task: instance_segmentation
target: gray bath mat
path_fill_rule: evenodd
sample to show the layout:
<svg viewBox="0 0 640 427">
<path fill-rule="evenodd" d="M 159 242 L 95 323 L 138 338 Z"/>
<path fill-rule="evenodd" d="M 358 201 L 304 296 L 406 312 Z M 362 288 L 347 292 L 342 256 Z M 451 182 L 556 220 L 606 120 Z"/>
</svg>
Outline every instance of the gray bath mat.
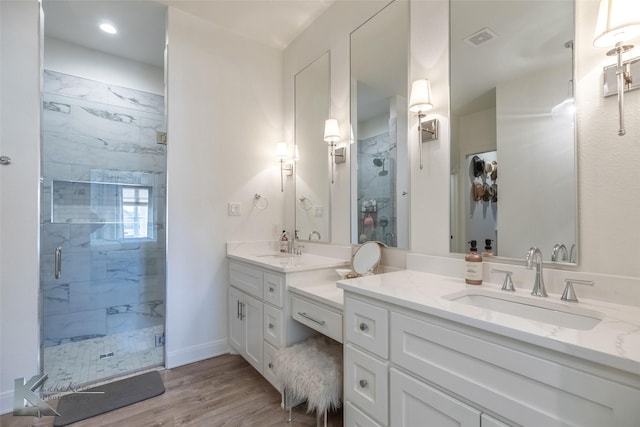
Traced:
<svg viewBox="0 0 640 427">
<path fill-rule="evenodd" d="M 65 395 L 58 401 L 57 412 L 61 415 L 55 418 L 54 427 L 64 426 L 126 406 L 160 395 L 165 391 L 161 376 L 157 370 L 147 373 L 88 389 L 84 390 L 80 393 Z M 101 392 L 94 394 L 90 394 L 86 392 Z"/>
</svg>

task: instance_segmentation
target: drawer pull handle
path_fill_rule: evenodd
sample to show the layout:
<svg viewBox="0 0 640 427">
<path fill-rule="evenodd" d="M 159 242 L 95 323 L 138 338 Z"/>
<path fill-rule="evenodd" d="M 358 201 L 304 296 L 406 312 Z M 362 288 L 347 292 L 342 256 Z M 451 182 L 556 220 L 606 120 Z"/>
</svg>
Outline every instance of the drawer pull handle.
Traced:
<svg viewBox="0 0 640 427">
<path fill-rule="evenodd" d="M 274 366 L 273 363 L 269 362 L 271 363 L 268 363 L 268 367 L 269 369 L 273 369 Z"/>
<path fill-rule="evenodd" d="M 361 379 L 360 381 L 359 379 L 359 384 L 361 388 L 365 388 L 369 385 L 368 384 L 367 380 L 363 379 Z"/>
<path fill-rule="evenodd" d="M 275 288 L 274 290 L 274 287 L 269 287 L 269 292 L 274 292 Z"/>
<path fill-rule="evenodd" d="M 275 326 L 271 323 L 269 323 L 268 326 L 269 329 L 273 329 L 274 327 Z"/>
<path fill-rule="evenodd" d="M 363 322 L 364 323 L 360 323 L 359 328 L 362 331 L 367 331 L 369 327 L 368 326 L 367 324 Z"/>
<path fill-rule="evenodd" d="M 299 315 L 309 320 L 322 326 L 323 326 L 327 323 L 323 320 L 318 320 L 308 315 L 304 312 L 298 312 Z"/>
</svg>

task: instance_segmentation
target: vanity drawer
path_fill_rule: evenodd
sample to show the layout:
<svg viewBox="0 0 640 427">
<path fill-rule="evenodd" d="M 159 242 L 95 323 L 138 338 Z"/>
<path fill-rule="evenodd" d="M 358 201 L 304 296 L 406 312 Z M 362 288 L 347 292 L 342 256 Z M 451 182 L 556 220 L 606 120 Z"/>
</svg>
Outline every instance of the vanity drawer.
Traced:
<svg viewBox="0 0 640 427">
<path fill-rule="evenodd" d="M 291 298 L 291 311 L 293 319 L 337 341 L 342 343 L 343 339 L 342 328 L 342 315 L 328 309 L 308 300 L 292 295 Z"/>
<path fill-rule="evenodd" d="M 263 331 L 264 339 L 277 348 L 284 346 L 284 316 L 282 310 L 273 307 L 265 304 L 264 307 L 264 314 Z"/>
<path fill-rule="evenodd" d="M 229 280 L 230 284 L 243 291 L 251 295 L 259 298 L 263 298 L 263 271 L 258 268 L 255 268 L 247 265 L 229 261 Z"/>
<path fill-rule="evenodd" d="M 283 276 L 266 272 L 264 274 L 264 300 L 278 307 L 282 308 L 284 304 L 284 295 L 285 281 Z"/>
<path fill-rule="evenodd" d="M 279 386 L 275 372 L 274 360 L 277 349 L 273 346 L 265 342 L 263 352 L 264 356 L 263 361 L 263 370 L 262 372 L 264 376 L 276 389 L 280 390 L 280 386 Z"/>
<path fill-rule="evenodd" d="M 387 364 L 347 344 L 345 347 L 345 374 L 344 382 L 345 396 L 346 400 L 353 402 L 354 404 L 372 417 L 378 422 L 386 425 L 388 420 L 388 389 L 389 383 L 387 369 Z"/>
<path fill-rule="evenodd" d="M 389 315 L 386 309 L 358 300 L 349 298 L 345 298 L 345 332 L 347 341 L 356 344 L 365 349 L 385 359 L 388 359 L 389 321 Z"/>
</svg>

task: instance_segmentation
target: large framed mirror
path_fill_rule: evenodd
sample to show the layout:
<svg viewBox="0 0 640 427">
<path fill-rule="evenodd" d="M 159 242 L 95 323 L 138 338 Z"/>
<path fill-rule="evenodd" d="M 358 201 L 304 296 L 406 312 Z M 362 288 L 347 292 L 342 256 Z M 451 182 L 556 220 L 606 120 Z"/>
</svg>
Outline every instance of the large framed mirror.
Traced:
<svg viewBox="0 0 640 427">
<path fill-rule="evenodd" d="M 409 45 L 409 2 L 405 0 L 395 0 L 387 5 L 374 16 L 351 33 L 351 122 L 352 126 L 351 167 L 352 186 L 351 191 L 351 217 L 352 243 L 363 243 L 367 241 L 380 241 L 391 247 L 409 248 L 409 189 L 410 177 L 408 156 L 407 133 L 408 51 Z"/>
<path fill-rule="evenodd" d="M 296 163 L 295 205 L 296 236 L 301 240 L 330 241 L 330 185 L 327 143 L 323 140 L 324 124 L 330 113 L 330 53 L 326 52 L 295 75 L 295 141 L 299 159 Z"/>
<path fill-rule="evenodd" d="M 523 259 L 531 245 L 540 248 L 546 260 L 569 263 L 577 263 L 577 213 L 575 117 L 573 105 L 573 76 L 574 2 L 570 0 L 552 2 L 532 0 L 514 1 L 450 0 L 450 94 L 451 124 L 451 253 L 467 253 L 469 240 L 477 240 L 479 248 L 490 246 L 494 254 L 502 257 Z"/>
</svg>

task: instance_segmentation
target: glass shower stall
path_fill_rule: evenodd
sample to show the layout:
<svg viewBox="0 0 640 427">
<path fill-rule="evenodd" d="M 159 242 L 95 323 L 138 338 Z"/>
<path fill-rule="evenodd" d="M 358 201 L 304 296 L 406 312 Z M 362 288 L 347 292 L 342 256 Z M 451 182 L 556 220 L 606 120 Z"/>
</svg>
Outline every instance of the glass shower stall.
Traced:
<svg viewBox="0 0 640 427">
<path fill-rule="evenodd" d="M 164 361 L 165 296 L 166 139 L 162 138 L 165 124 L 164 100 L 163 96 L 45 69 L 43 77 L 43 99 L 41 173 L 40 281 L 41 285 L 41 365 L 48 378 L 45 388 L 57 388 L 86 384 L 161 365 Z"/>
</svg>

